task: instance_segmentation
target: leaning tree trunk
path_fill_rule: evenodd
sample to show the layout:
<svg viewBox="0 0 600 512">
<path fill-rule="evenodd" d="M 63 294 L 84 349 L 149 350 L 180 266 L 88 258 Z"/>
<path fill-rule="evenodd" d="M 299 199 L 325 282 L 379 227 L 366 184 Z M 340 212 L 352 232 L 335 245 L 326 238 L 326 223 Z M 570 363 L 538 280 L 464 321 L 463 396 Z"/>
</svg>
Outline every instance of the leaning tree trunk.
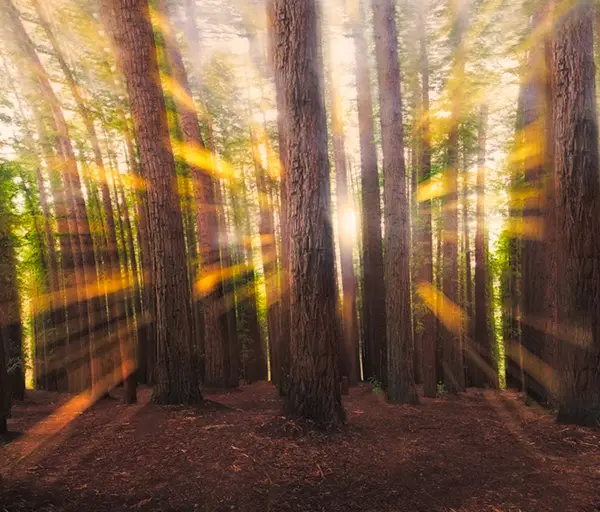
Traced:
<svg viewBox="0 0 600 512">
<path fill-rule="evenodd" d="M 157 357 L 156 384 L 152 400 L 162 404 L 190 404 L 202 402 L 193 356 L 193 338 L 191 300 L 187 271 L 181 208 L 177 191 L 177 179 L 169 135 L 164 97 L 158 80 L 159 72 L 155 45 L 147 0 L 110 0 L 109 16 L 114 16 L 113 35 L 117 47 L 121 53 L 119 60 L 127 85 L 135 134 L 137 139 L 143 177 L 147 183 L 149 238 L 156 305 L 155 316 Z"/>
<path fill-rule="evenodd" d="M 364 377 L 368 379 L 373 378 L 385 386 L 387 369 L 386 318 L 384 274 L 382 243 L 381 211 L 379 177 L 373 120 L 373 108 L 369 70 L 369 51 L 364 32 L 364 14 L 361 7 L 352 25 L 352 30 L 356 55 L 356 81 L 358 104 L 358 117 L 360 142 L 362 189 L 362 212 L 363 308 L 362 314 L 365 351 L 363 363 Z"/>
<path fill-rule="evenodd" d="M 372 0 L 374 19 L 375 44 L 379 82 L 380 114 L 381 120 L 384 177 L 385 227 L 385 243 L 384 266 L 387 285 L 385 294 L 387 325 L 387 394 L 390 401 L 396 403 L 418 403 L 414 382 L 411 307 L 409 218 L 409 201 L 407 195 L 406 170 L 404 155 L 404 144 L 397 34 L 394 3 L 390 0 Z"/>
<path fill-rule="evenodd" d="M 344 416 L 340 393 L 337 351 L 339 328 L 336 317 L 336 293 L 333 231 L 329 216 L 330 202 L 329 165 L 327 151 L 327 124 L 322 92 L 322 59 L 318 47 L 317 9 L 315 0 L 270 0 L 269 10 L 274 52 L 274 65 L 278 94 L 283 97 L 285 133 L 295 135 L 287 138 L 288 187 L 287 191 L 290 253 L 289 263 L 290 311 L 289 381 L 285 404 L 287 414 L 312 420 L 319 423 L 340 423 Z"/>
<path fill-rule="evenodd" d="M 553 106 L 554 148 L 556 180 L 557 236 L 557 263 L 560 270 L 558 288 L 558 318 L 561 370 L 558 421 L 593 426 L 600 424 L 600 285 L 600 239 L 597 235 L 600 231 L 600 194 L 598 140 L 598 124 L 596 103 L 593 26 L 594 20 L 594 3 L 590 0 L 579 0 L 559 23 L 553 46 L 552 78 L 554 87 Z"/>
</svg>

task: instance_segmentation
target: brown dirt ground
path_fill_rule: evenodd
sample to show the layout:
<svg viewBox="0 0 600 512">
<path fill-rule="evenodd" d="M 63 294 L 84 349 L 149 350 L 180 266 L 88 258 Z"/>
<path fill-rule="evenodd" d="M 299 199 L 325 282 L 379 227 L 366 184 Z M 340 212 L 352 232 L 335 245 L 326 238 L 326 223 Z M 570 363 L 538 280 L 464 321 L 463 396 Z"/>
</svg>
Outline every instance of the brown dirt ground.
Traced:
<svg viewBox="0 0 600 512">
<path fill-rule="evenodd" d="M 280 402 L 272 386 L 261 382 L 228 394 L 204 392 L 207 398 L 229 407 L 197 409 L 178 407 L 161 407 L 149 403 L 150 389 L 140 389 L 140 404 L 128 406 L 115 399 L 103 401 L 77 416 L 57 433 L 29 430 L 71 397 L 32 390 L 24 403 L 15 405 L 9 429 L 27 433 L 0 447 L 0 511 L 271 511 L 478 511 L 585 512 L 600 511 L 600 431 L 555 424 L 548 412 L 524 405 L 516 393 L 471 390 L 461 396 L 422 401 L 420 406 L 391 406 L 366 386 L 353 389 L 345 401 L 349 424 L 338 431 L 326 433 L 306 429 L 280 416 Z"/>
</svg>

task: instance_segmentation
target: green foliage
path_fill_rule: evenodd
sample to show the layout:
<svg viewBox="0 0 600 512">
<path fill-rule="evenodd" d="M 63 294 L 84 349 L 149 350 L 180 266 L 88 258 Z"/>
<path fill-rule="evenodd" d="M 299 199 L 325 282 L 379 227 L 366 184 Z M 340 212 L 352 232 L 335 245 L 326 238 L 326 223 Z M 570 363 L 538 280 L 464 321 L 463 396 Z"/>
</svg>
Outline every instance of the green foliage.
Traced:
<svg viewBox="0 0 600 512">
<path fill-rule="evenodd" d="M 384 393 L 383 385 L 378 379 L 374 377 L 369 377 L 368 381 L 372 388 L 372 391 L 377 394 L 381 394 Z"/>
</svg>

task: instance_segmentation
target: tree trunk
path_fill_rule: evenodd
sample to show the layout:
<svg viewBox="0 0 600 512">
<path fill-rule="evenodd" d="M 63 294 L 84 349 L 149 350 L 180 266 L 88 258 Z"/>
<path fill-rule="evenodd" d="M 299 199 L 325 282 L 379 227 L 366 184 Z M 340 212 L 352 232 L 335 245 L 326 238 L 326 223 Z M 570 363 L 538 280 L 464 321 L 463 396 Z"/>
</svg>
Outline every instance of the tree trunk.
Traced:
<svg viewBox="0 0 600 512">
<path fill-rule="evenodd" d="M 7 387 L 11 399 L 22 401 L 25 396 L 25 368 L 22 350 L 22 339 L 23 331 L 22 327 L 15 254 L 11 222 L 12 212 L 9 211 L 9 205 L 5 198 L 0 198 L 0 319 L 1 341 L 4 347 L 5 367 L 8 373 Z"/>
<path fill-rule="evenodd" d="M 419 10 L 417 20 L 420 45 L 420 70 L 422 85 L 422 107 L 423 117 L 419 134 L 421 147 L 418 182 L 422 183 L 431 178 L 431 149 L 429 112 L 430 106 L 428 47 L 427 39 L 426 24 L 428 9 L 428 2 L 424 0 Z M 419 306 L 422 310 L 421 320 L 422 324 L 421 329 L 417 331 L 422 352 L 422 373 L 424 393 L 425 397 L 433 398 L 437 397 L 436 358 L 436 323 L 435 314 L 420 301 Z M 432 202 L 430 198 L 418 204 L 417 251 L 417 269 L 415 280 L 417 285 L 424 284 L 433 287 L 433 252 L 432 229 Z M 412 193 L 417 194 L 416 190 Z"/>
<path fill-rule="evenodd" d="M 382 243 L 381 210 L 379 178 L 373 121 L 373 109 L 369 71 L 369 51 L 364 32 L 364 14 L 361 7 L 352 27 L 356 56 L 356 76 L 360 141 L 362 188 L 362 210 L 363 308 L 363 332 L 365 349 L 363 365 L 365 379 L 374 378 L 385 387 L 387 366 L 386 317 L 384 275 Z"/>
<path fill-rule="evenodd" d="M 112 30 L 116 48 L 121 52 L 119 63 L 126 81 L 141 164 L 142 174 L 148 185 L 147 190 L 150 251 L 152 256 L 152 269 L 156 302 L 156 342 L 157 352 L 156 385 L 152 399 L 159 404 L 192 404 L 201 402 L 202 398 L 193 359 L 193 336 L 191 302 L 186 264 L 185 244 L 174 160 L 170 143 L 164 98 L 160 86 L 156 50 L 147 0 L 110 0 L 109 16 L 115 16 Z"/>
<path fill-rule="evenodd" d="M 348 191 L 344 125 L 339 86 L 334 71 L 330 68 L 329 78 L 333 148 L 336 182 L 336 198 L 338 230 L 338 243 L 340 255 L 340 263 L 342 279 L 342 315 L 343 345 L 340 351 L 340 368 L 342 377 L 347 377 L 350 386 L 357 385 L 360 378 L 359 343 L 356 301 L 356 285 L 353 260 L 353 233 L 350 229 L 353 225 L 348 217 L 354 215 Z"/>
<path fill-rule="evenodd" d="M 385 277 L 388 284 L 386 288 L 387 348 L 387 398 L 394 403 L 418 403 L 414 382 L 411 307 L 409 219 L 409 203 L 407 192 L 402 115 L 402 101 L 400 87 L 400 74 L 398 54 L 398 45 L 394 3 L 390 0 L 373 0 L 372 4 L 374 19 L 375 45 L 378 73 L 384 174 L 385 230 L 385 248 L 384 261 Z"/>
<path fill-rule="evenodd" d="M 455 84 L 450 92 L 452 105 L 447 151 L 447 168 L 445 172 L 445 176 L 448 192 L 444 198 L 443 237 L 442 243 L 443 259 L 443 292 L 447 299 L 457 305 L 459 301 L 458 284 L 458 210 L 456 206 L 458 199 L 458 180 L 459 126 L 461 121 L 462 105 L 462 84 L 464 76 L 465 62 L 465 41 L 466 23 L 468 2 L 464 1 L 453 7 L 454 24 L 452 37 L 455 43 L 454 54 L 454 68 L 451 83 Z M 444 383 L 448 390 L 453 393 L 464 391 L 465 387 L 463 360 L 463 354 L 459 334 L 443 326 L 443 343 Z"/>
<path fill-rule="evenodd" d="M 594 3 L 590 0 L 579 0 L 559 22 L 553 45 L 552 75 L 554 88 L 553 105 L 554 148 L 556 180 L 557 234 L 557 263 L 560 270 L 558 286 L 558 318 L 561 370 L 558 421 L 589 426 L 600 425 L 600 285 L 600 240 L 597 235 L 600 231 L 600 193 L 598 143 L 598 121 L 597 117 L 593 44 Z"/>
<path fill-rule="evenodd" d="M 486 142 L 488 110 L 487 105 L 482 105 L 480 113 L 478 141 L 477 200 L 476 213 L 477 223 L 475 243 L 475 333 L 473 341 L 473 350 L 480 364 L 475 365 L 474 380 L 474 385 L 480 387 L 487 386 L 497 388 L 497 371 L 494 359 L 489 319 L 487 258 L 487 232 L 485 218 Z"/>
<path fill-rule="evenodd" d="M 345 418 L 340 396 L 337 350 L 339 328 L 336 317 L 335 259 L 332 226 L 329 219 L 330 201 L 329 166 L 327 152 L 327 126 L 322 90 L 322 61 L 318 46 L 317 9 L 315 0 L 269 0 L 269 11 L 272 32 L 276 86 L 284 107 L 285 134 L 295 134 L 286 138 L 288 183 L 287 196 L 290 249 L 289 267 L 290 305 L 289 385 L 285 399 L 285 409 L 288 415 L 309 419 L 322 424 L 339 423 Z"/>
<path fill-rule="evenodd" d="M 472 264 L 469 225 L 469 203 L 468 198 L 469 192 L 468 173 L 469 175 L 467 150 L 463 145 L 463 168 L 462 172 L 463 180 L 462 214 L 463 218 L 462 249 L 465 259 L 464 292 L 463 296 L 465 319 L 463 323 L 463 334 L 462 339 L 465 370 L 465 386 L 470 385 L 473 379 L 473 375 L 478 371 L 482 371 L 481 364 L 478 357 L 473 358 L 474 322 Z"/>
</svg>

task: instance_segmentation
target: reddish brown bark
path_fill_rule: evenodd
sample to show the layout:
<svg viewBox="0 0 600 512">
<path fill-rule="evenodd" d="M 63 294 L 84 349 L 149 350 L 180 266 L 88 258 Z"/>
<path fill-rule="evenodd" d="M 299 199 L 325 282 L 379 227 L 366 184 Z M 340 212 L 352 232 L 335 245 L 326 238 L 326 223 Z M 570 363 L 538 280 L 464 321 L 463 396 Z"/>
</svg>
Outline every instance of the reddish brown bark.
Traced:
<svg viewBox="0 0 600 512">
<path fill-rule="evenodd" d="M 135 135 L 137 140 L 143 177 L 147 184 L 148 220 L 152 227 L 149 238 L 156 305 L 156 346 L 157 352 L 156 383 L 153 398 L 156 402 L 164 404 L 197 403 L 202 401 L 198 379 L 193 362 L 193 339 L 191 301 L 187 271 L 181 208 L 177 191 L 177 182 L 174 159 L 170 143 L 164 96 L 160 87 L 156 50 L 147 0 L 111 0 L 109 16 L 114 16 L 113 35 L 120 54 L 119 63 L 127 83 Z"/>
<path fill-rule="evenodd" d="M 373 121 L 373 108 L 369 67 L 369 51 L 364 32 L 364 14 L 361 9 L 358 14 L 358 19 L 354 20 L 352 28 L 356 54 L 356 76 L 360 141 L 362 188 L 362 212 L 363 308 L 362 315 L 364 348 L 363 367 L 365 379 L 374 378 L 382 384 L 386 382 L 386 357 L 387 353 L 386 336 L 386 318 L 384 276 L 382 244 L 381 211 L 379 178 Z"/>
<path fill-rule="evenodd" d="M 406 169 L 404 155 L 404 143 L 397 34 L 394 3 L 390 0 L 373 0 L 372 4 L 374 17 L 375 43 L 379 84 L 379 95 L 383 154 L 385 217 L 385 243 L 384 264 L 386 283 L 387 350 L 387 398 L 394 403 L 418 403 L 414 382 L 411 307 L 409 218 L 409 201 L 407 196 Z"/>
<path fill-rule="evenodd" d="M 339 386 L 339 374 L 337 353 L 336 285 L 335 280 L 333 231 L 329 217 L 330 201 L 329 164 L 327 154 L 327 126 L 322 90 L 322 59 L 318 48 L 317 9 L 315 0 L 270 0 L 268 8 L 273 49 L 273 60 L 279 101 L 286 140 L 284 161 L 289 179 L 287 186 L 287 216 L 289 231 L 290 338 L 289 349 L 289 376 L 286 383 L 285 409 L 288 415 L 302 417 L 321 423 L 340 423 L 344 416 Z"/>
</svg>

